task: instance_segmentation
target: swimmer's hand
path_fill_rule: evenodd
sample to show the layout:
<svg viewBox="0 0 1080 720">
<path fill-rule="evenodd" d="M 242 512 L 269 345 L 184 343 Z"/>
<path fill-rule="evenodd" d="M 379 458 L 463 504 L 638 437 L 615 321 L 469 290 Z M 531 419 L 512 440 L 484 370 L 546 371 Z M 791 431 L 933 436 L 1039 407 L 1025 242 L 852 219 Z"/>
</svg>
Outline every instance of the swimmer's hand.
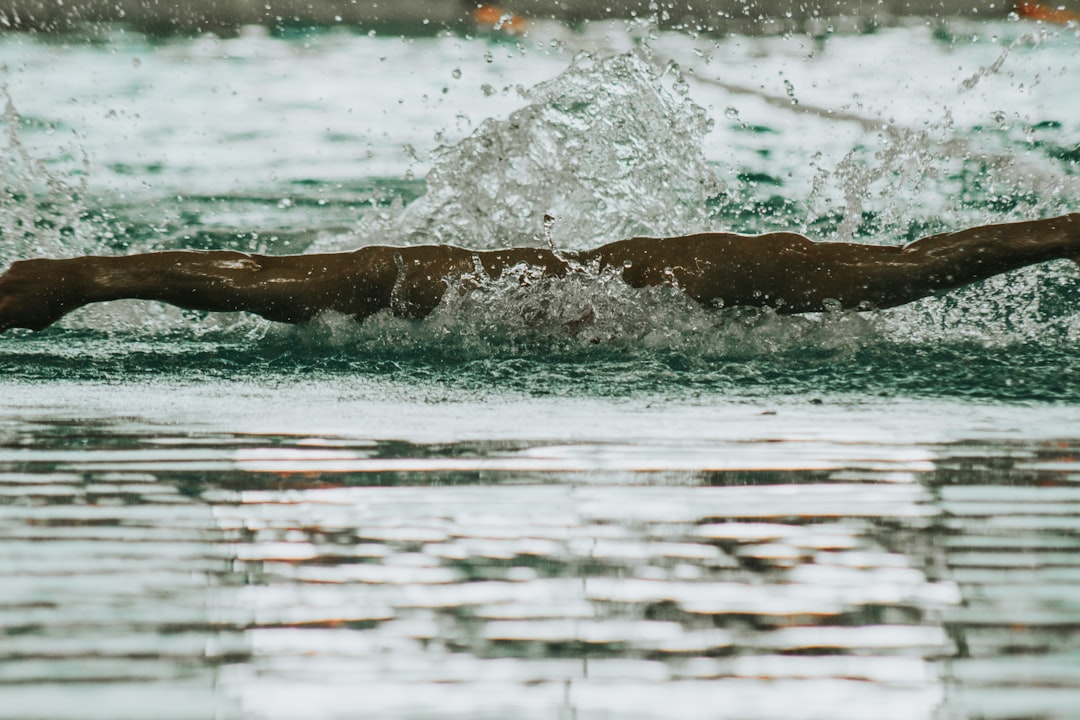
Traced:
<svg viewBox="0 0 1080 720">
<path fill-rule="evenodd" d="M 79 279 L 78 264 L 68 260 L 34 259 L 14 262 L 0 278 L 0 333 L 12 328 L 25 328 L 33 330 L 40 330 L 52 324 L 68 313 L 85 303 Z"/>
</svg>

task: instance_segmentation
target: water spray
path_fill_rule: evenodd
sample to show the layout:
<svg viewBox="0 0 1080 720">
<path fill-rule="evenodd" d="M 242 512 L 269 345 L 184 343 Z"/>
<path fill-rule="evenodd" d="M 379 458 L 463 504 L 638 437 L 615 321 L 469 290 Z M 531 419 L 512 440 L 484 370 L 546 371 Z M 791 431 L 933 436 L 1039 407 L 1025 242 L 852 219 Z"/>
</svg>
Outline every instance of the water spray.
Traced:
<svg viewBox="0 0 1080 720">
<path fill-rule="evenodd" d="M 551 230 L 557 218 L 549 214 L 545 213 L 543 217 L 543 226 L 544 236 L 547 241 L 549 248 L 553 253 L 558 254 L 555 247 L 551 234 Z"/>
</svg>

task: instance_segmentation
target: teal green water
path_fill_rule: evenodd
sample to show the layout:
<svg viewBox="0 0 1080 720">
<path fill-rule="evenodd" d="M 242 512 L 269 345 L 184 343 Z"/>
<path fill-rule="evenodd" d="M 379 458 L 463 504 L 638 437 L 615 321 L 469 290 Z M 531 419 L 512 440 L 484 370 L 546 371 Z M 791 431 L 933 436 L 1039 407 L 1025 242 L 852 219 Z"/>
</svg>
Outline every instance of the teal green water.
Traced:
<svg viewBox="0 0 1080 720">
<path fill-rule="evenodd" d="M 1080 273 L 1060 261 L 887 312 L 784 318 L 749 309 L 702 310 L 672 290 L 633 291 L 612 278 L 580 276 L 525 288 L 507 283 L 454 294 L 427 320 L 321 318 L 302 327 L 132 302 L 87 307 L 45 332 L 0 336 L 0 718 L 786 718 L 1071 718 L 1080 704 L 1077 570 L 1080 518 Z M 940 230 L 1076 211 L 1080 100 L 1064 90 L 1080 69 L 1076 31 L 1022 23 L 925 20 L 864 35 L 711 38 L 653 31 L 644 24 L 535 25 L 522 39 L 429 34 L 391 38 L 328 30 L 149 39 L 120 27 L 88 28 L 85 36 L 0 35 L 7 161 L 0 165 L 0 265 L 24 256 L 198 248 L 286 253 L 437 239 L 479 247 L 544 242 L 540 217 L 551 211 L 557 247 L 583 247 L 630 234 L 797 229 L 817 238 L 897 243 Z"/>
<path fill-rule="evenodd" d="M 42 382 L 61 380 L 119 383 L 138 378 L 266 381 L 300 375 L 333 383 L 344 377 L 439 382 L 481 394 L 502 391 L 540 396 L 668 398 L 718 397 L 725 400 L 820 399 L 933 398 L 1031 402 L 1072 403 L 1080 402 L 1080 371 L 1073 348 L 1032 342 L 988 348 L 977 342 L 957 342 L 942 346 L 875 342 L 866 347 L 833 349 L 807 341 L 809 346 L 773 352 L 702 353 L 699 348 L 647 350 L 630 347 L 562 347 L 545 339 L 516 340 L 477 352 L 471 343 L 464 347 L 430 346 L 436 340 L 427 335 L 410 336 L 387 348 L 382 337 L 352 339 L 344 344 L 302 332 L 281 332 L 269 338 L 220 341 L 179 335 L 148 339 L 87 332 L 57 331 L 23 342 L 0 357 L 0 370 L 9 381 Z"/>
</svg>

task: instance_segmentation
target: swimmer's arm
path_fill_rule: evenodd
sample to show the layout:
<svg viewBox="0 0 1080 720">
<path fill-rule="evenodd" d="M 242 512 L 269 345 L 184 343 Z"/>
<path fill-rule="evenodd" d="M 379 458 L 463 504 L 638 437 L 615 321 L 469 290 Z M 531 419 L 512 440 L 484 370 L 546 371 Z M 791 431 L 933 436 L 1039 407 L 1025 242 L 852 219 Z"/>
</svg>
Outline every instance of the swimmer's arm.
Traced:
<svg viewBox="0 0 1080 720">
<path fill-rule="evenodd" d="M 988 225 L 923 238 L 903 246 L 885 246 L 835 242 L 820 243 L 786 232 L 752 238 L 736 237 L 727 244 L 722 273 L 705 274 L 704 289 L 698 292 L 708 300 L 719 296 L 726 304 L 771 305 L 780 313 L 817 312 L 834 305 L 845 309 L 888 308 L 974 283 L 998 274 L 1054 259 L 1080 260 L 1080 213 L 1045 219 Z"/>
<path fill-rule="evenodd" d="M 303 322 L 328 309 L 362 318 L 388 305 L 396 272 L 391 261 L 388 265 L 385 254 L 361 251 L 347 253 L 281 256 L 254 255 L 230 251 L 174 251 L 119 257 L 92 256 L 66 259 L 40 259 L 16 262 L 0 278 L 0 332 L 15 327 L 40 330 L 85 304 L 122 299 L 157 300 L 188 309 L 208 311 L 249 311 L 279 322 Z"/>
<path fill-rule="evenodd" d="M 370 246 L 351 253 L 273 257 L 226 251 L 197 252 L 175 251 L 132 256 L 29 260 L 15 263 L 0 278 L 0 332 L 15 327 L 42 329 L 84 304 L 128 298 L 164 301 L 185 308 L 209 311 L 248 311 L 282 322 L 303 322 L 328 309 L 362 318 L 387 307 L 404 317 L 423 317 L 439 303 L 449 279 L 475 272 L 479 266 L 491 277 L 498 277 L 506 267 L 522 262 L 538 265 L 554 276 L 566 273 L 567 263 L 561 256 L 535 247 L 483 252 L 431 245 L 400 248 Z M 925 238 L 901 248 L 840 243 L 814 243 L 802 236 L 780 233 L 758 237 L 711 234 L 661 240 L 638 238 L 612 243 L 592 251 L 574 254 L 576 262 L 623 269 L 623 278 L 634 287 L 675 283 L 692 297 L 706 304 L 774 306 L 779 312 L 814 312 L 827 308 L 831 300 L 846 308 L 891 307 L 1020 267 L 1056 258 L 1080 259 L 1080 213 L 1041 220 L 981 227 Z"/>
</svg>

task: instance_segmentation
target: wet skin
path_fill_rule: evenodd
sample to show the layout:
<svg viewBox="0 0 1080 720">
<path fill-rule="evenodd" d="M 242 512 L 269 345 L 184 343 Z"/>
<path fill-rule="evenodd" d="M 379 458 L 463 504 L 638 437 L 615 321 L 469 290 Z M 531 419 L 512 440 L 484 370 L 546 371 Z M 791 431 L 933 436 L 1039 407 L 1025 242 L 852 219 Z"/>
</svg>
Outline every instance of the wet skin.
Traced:
<svg viewBox="0 0 1080 720">
<path fill-rule="evenodd" d="M 445 245 L 370 246 L 348 253 L 268 256 L 226 251 L 174 251 L 119 257 L 90 256 L 64 259 L 36 259 L 15 262 L 0 278 L 0 332 L 12 328 L 43 329 L 74 309 L 90 303 L 122 299 L 148 299 L 203 311 L 249 311 L 280 322 L 304 322 L 325 311 L 337 311 L 361 319 L 385 309 L 400 317 L 422 318 L 435 309 L 450 286 L 460 287 L 481 274 L 495 280 L 509 269 L 524 264 L 545 276 L 561 276 L 576 270 L 617 272 L 632 287 L 673 285 L 704 306 L 762 306 L 784 313 L 816 312 L 835 307 L 847 309 L 889 308 L 1018 268 L 1058 258 L 1080 259 L 1080 213 L 1042 220 L 984 226 L 924 238 L 903 246 L 879 246 L 850 243 L 817 243 L 793 232 L 754 236 L 714 233 L 665 238 L 634 238 L 613 242 L 591 250 L 562 252 L 525 247 L 480 251 Z"/>
</svg>

